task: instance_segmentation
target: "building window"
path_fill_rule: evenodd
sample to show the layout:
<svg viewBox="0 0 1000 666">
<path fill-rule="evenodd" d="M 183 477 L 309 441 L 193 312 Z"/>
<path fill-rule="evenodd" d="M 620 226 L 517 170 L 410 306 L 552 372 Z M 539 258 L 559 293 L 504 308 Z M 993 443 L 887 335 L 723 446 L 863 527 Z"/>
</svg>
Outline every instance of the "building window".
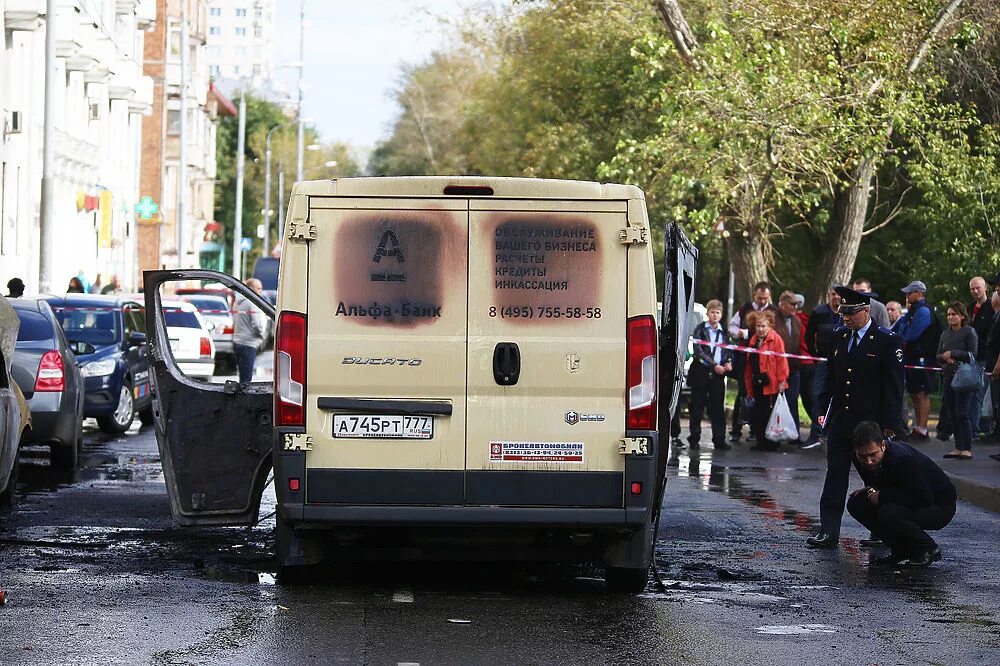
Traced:
<svg viewBox="0 0 1000 666">
<path fill-rule="evenodd" d="M 263 14 L 263 8 L 260 6 L 256 6 L 254 10 L 254 14 L 255 18 L 261 18 Z"/>
<path fill-rule="evenodd" d="M 260 26 L 255 26 L 254 29 L 254 37 L 260 39 L 258 38 L 262 38 L 262 27 Z"/>
<path fill-rule="evenodd" d="M 241 18 L 246 17 L 248 11 L 244 8 L 238 8 L 235 10 L 236 16 L 236 17 Z"/>
<path fill-rule="evenodd" d="M 239 36 L 246 36 L 246 28 L 244 27 L 237 27 L 235 30 L 236 35 Z"/>
<path fill-rule="evenodd" d="M 217 16 L 215 17 L 221 16 L 221 8 L 217 7 L 213 7 L 208 10 L 210 11 L 209 12 L 210 16 Z"/>
<path fill-rule="evenodd" d="M 167 115 L 167 135 L 176 136 L 180 134 L 180 110 L 168 110 Z"/>
<path fill-rule="evenodd" d="M 220 67 L 217 65 L 210 65 L 209 70 L 210 76 L 213 78 L 220 78 Z"/>
<path fill-rule="evenodd" d="M 209 28 L 209 35 L 216 36 L 217 36 L 221 35 L 221 28 L 217 26 L 214 26 Z"/>
</svg>

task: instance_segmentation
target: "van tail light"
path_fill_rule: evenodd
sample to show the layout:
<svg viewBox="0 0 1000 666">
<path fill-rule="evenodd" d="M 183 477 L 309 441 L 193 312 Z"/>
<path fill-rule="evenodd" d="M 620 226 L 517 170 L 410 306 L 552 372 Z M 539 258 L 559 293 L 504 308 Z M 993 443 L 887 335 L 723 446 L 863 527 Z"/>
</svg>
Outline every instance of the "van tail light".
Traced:
<svg viewBox="0 0 1000 666">
<path fill-rule="evenodd" d="M 276 423 L 280 426 L 297 426 L 304 427 L 304 394 L 306 363 L 306 315 L 294 312 L 282 312 L 279 316 L 276 329 L 275 344 L 275 375 Z"/>
<path fill-rule="evenodd" d="M 657 337 L 655 319 L 651 316 L 641 316 L 627 320 L 627 359 L 626 378 L 627 394 L 626 401 L 628 430 L 655 430 L 657 412 L 656 400 L 657 382 Z"/>
<path fill-rule="evenodd" d="M 211 343 L 209 338 L 203 336 L 200 340 L 200 356 L 205 357 L 212 357 Z"/>
<path fill-rule="evenodd" d="M 65 387 L 64 380 L 64 363 L 62 358 L 58 351 L 50 350 L 43 355 L 40 360 L 35 387 L 35 392 L 59 392 L 63 391 Z"/>
</svg>

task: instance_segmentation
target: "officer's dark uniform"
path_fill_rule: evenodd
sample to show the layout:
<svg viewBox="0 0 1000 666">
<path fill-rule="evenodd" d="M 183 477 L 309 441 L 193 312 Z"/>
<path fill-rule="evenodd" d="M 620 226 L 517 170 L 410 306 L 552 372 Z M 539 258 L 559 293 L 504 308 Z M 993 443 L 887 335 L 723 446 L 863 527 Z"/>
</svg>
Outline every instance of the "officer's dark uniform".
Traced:
<svg viewBox="0 0 1000 666">
<path fill-rule="evenodd" d="M 852 434 L 859 421 L 876 421 L 885 431 L 900 432 L 904 381 L 903 355 L 900 336 L 872 322 L 860 344 L 852 344 L 852 338 L 856 339 L 856 332 L 844 326 L 835 330 L 825 386 L 822 391 L 820 405 L 828 405 L 826 427 L 829 433 L 827 443 L 828 468 L 820 502 L 821 532 L 807 541 L 813 546 L 831 548 L 837 545 L 847 492 L 852 461 L 856 463 L 853 453 Z M 869 296 L 838 285 L 835 290 L 842 296 L 841 314 L 849 313 L 869 305 Z"/>
</svg>

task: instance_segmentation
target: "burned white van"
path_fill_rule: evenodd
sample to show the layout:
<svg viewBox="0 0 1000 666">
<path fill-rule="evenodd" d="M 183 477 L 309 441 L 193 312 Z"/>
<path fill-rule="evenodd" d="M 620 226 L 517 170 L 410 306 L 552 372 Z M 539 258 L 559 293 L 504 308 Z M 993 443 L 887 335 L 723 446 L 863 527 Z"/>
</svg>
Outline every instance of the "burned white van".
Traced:
<svg viewBox="0 0 1000 666">
<path fill-rule="evenodd" d="M 147 304 L 155 329 L 149 336 L 157 406 L 157 431 L 174 517 L 182 525 L 248 524 L 256 518 L 262 489 L 272 466 L 277 498 L 277 555 L 283 571 L 376 545 L 418 557 L 455 556 L 593 560 L 605 564 L 609 588 L 635 591 L 645 586 L 664 478 L 668 439 L 657 434 L 675 400 L 690 305 L 696 252 L 674 225 L 667 228 L 663 331 L 657 328 L 652 238 L 642 192 L 634 186 L 508 178 L 353 178 L 297 184 L 293 192 L 286 221 L 276 310 L 229 276 L 209 271 L 161 271 L 145 273 Z M 180 375 L 168 352 L 158 303 L 171 282 L 198 280 L 222 281 L 276 319 L 273 383 L 209 385 Z"/>
</svg>

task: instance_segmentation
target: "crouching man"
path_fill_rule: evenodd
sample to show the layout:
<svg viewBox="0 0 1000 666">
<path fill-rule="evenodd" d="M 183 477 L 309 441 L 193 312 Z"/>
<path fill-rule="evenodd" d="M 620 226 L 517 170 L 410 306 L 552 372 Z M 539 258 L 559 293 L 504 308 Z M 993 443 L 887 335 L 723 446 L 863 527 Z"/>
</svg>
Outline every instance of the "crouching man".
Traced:
<svg viewBox="0 0 1000 666">
<path fill-rule="evenodd" d="M 892 550 L 890 556 L 873 559 L 877 565 L 928 566 L 942 557 L 940 548 L 925 530 L 940 530 L 950 523 L 956 512 L 957 493 L 954 486 L 945 473 L 928 457 L 909 445 L 884 439 L 881 426 L 873 421 L 862 421 L 853 432 L 853 446 L 859 472 L 866 486 L 852 493 L 847 505 L 848 512 Z"/>
</svg>

